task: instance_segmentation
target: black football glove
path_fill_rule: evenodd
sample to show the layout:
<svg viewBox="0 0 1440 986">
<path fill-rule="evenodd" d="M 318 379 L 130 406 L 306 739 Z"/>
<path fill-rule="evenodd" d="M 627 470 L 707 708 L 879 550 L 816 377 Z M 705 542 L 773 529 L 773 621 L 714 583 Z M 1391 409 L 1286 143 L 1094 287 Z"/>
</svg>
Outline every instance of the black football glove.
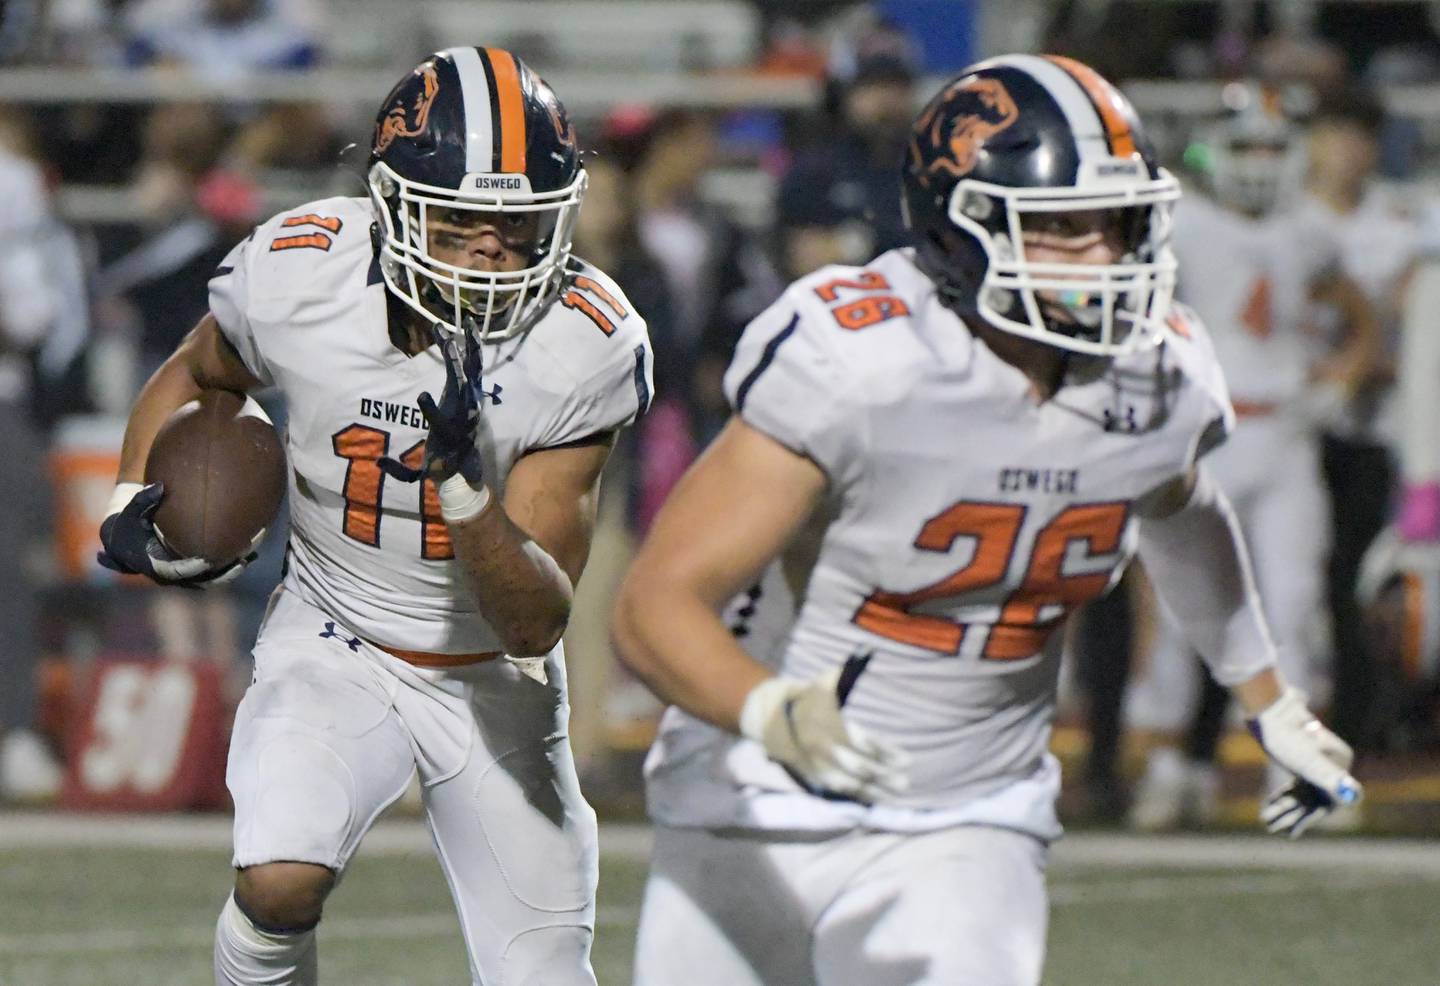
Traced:
<svg viewBox="0 0 1440 986">
<path fill-rule="evenodd" d="M 440 338 L 438 342 L 446 369 L 446 383 L 438 405 L 428 391 L 420 394 L 417 402 L 429 428 L 422 461 L 418 468 L 412 468 L 391 457 L 382 457 L 377 464 L 385 473 L 402 482 L 413 483 L 426 476 L 438 483 L 459 473 L 471 486 L 479 487 L 483 479 L 482 459 L 476 446 L 476 436 L 480 420 L 481 353 L 479 345 L 468 339 L 463 358 L 454 339 Z"/>
<path fill-rule="evenodd" d="M 100 529 L 103 550 L 97 553 L 97 560 L 103 567 L 125 574 L 141 574 L 162 585 L 195 588 L 209 588 L 232 581 L 256 555 L 253 551 L 231 563 L 213 569 L 206 559 L 179 557 L 161 542 L 153 522 L 153 516 L 164 494 L 163 485 L 156 483 L 140 488 L 119 511 L 106 517 Z M 252 548 L 258 543 L 263 531 L 252 544 Z"/>
</svg>

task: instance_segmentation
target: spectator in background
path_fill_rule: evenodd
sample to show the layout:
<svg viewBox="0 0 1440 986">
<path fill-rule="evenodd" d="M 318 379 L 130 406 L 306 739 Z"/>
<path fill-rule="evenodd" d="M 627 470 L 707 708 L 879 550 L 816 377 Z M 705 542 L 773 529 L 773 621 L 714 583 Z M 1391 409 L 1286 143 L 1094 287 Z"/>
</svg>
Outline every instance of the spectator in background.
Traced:
<svg viewBox="0 0 1440 986">
<path fill-rule="evenodd" d="M 696 452 L 688 427 L 687 395 L 692 351 L 678 339 L 674 304 L 664 268 L 639 237 L 634 190 L 614 155 L 603 152 L 587 161 L 587 206 L 578 219 L 574 241 L 575 253 L 606 271 L 612 271 L 618 282 L 626 285 L 628 297 L 649 326 L 654 354 L 654 397 L 648 414 L 621 437 L 618 459 L 630 462 L 630 527 L 641 534 L 671 486 Z"/>
<path fill-rule="evenodd" d="M 1398 374 L 1399 406 L 1399 462 L 1403 483 L 1396 524 L 1400 538 L 1409 543 L 1440 544 L 1440 262 L 1439 215 L 1431 215 L 1427 249 L 1412 278 L 1405 302 Z"/>
<path fill-rule="evenodd" d="M 0 195 L 7 204 L 0 216 L 4 236 L 0 240 L 0 441 L 8 460 L 0 475 L 0 500 L 7 510 L 0 531 L 0 624 L 5 630 L 0 652 L 0 799 L 47 800 L 59 792 L 60 772 L 52 751 L 35 731 L 37 710 L 38 612 L 35 576 L 29 563 L 38 532 L 45 531 L 48 505 L 42 437 L 31 418 L 32 362 L 68 313 L 84 307 L 84 297 L 66 297 L 56 258 L 57 227 L 43 173 L 13 140 L 20 131 L 6 127 L 10 142 L 0 139 Z"/>
<path fill-rule="evenodd" d="M 895 171 L 904 153 L 915 106 L 915 71 L 902 42 L 892 34 L 884 34 L 857 43 L 853 51 L 844 46 L 832 61 L 830 83 L 834 117 L 833 128 L 817 146 L 801 152 L 782 181 L 778 199 L 782 204 L 791 197 L 812 195 L 815 188 L 826 189 L 829 208 L 870 226 L 872 239 L 867 256 L 907 244 L 895 183 Z"/>
<path fill-rule="evenodd" d="M 235 82 L 249 76 L 308 70 L 317 66 L 323 58 L 318 10 L 306 0 L 216 0 L 179 4 L 174 0 L 142 0 L 127 18 L 130 30 L 124 58 L 132 66 L 171 66 L 185 69 L 216 84 Z M 225 155 L 229 165 L 249 172 L 269 165 L 314 166 L 333 160 L 334 140 L 323 108 L 313 103 L 292 103 L 272 105 L 262 111 L 239 105 L 232 120 L 239 128 Z"/>
<path fill-rule="evenodd" d="M 1307 194 L 1300 207 L 1298 240 L 1332 243 L 1342 272 L 1366 294 L 1379 319 L 1387 356 L 1395 351 L 1400 304 L 1417 247 L 1417 228 L 1398 203 L 1374 184 L 1384 112 L 1376 99 L 1365 90 L 1351 88 L 1322 94 L 1310 130 Z M 1331 611 L 1334 653 L 1332 718 L 1337 732 L 1359 749 L 1370 743 L 1369 726 L 1373 681 L 1355 589 L 1363 554 L 1388 520 L 1395 475 L 1383 414 L 1391 389 L 1392 375 L 1383 368 L 1347 392 L 1331 388 L 1332 408 L 1322 442 L 1322 463 L 1331 498 L 1333 533 L 1327 591 Z M 1336 339 L 1344 334 L 1334 305 L 1319 314 L 1329 318 L 1328 333 Z"/>
<path fill-rule="evenodd" d="M 178 3 L 173 0 L 143 0 L 133 6 L 127 19 L 132 28 L 125 59 L 132 65 L 170 64 L 197 70 L 212 78 L 238 78 L 257 71 L 289 71 L 313 68 L 320 60 L 320 47 L 303 5 L 283 0 L 206 0 Z"/>
<path fill-rule="evenodd" d="M 673 328 L 667 346 L 671 355 L 662 358 L 670 367 L 694 367 L 686 381 L 692 433 L 703 446 L 729 415 L 719 381 L 744 324 L 779 295 L 781 284 L 772 263 L 759 243 L 715 206 L 702 200 L 699 183 L 714 163 L 717 149 L 712 121 L 706 113 L 682 109 L 654 113 L 646 108 L 628 107 L 611 114 L 605 125 L 605 143 L 629 175 L 637 206 L 637 227 L 642 245 L 661 263 L 673 303 Z"/>
<path fill-rule="evenodd" d="M 86 255 L 73 228 L 53 218 L 41 226 L 43 234 L 34 246 L 43 258 L 51 295 L 61 300 L 44 336 L 31 352 L 31 411 L 36 424 L 44 431 L 66 414 L 89 412 L 93 409 L 87 385 L 87 345 L 90 339 L 91 315 L 88 295 Z M 43 159 L 32 128 L 17 109 L 0 109 L 0 145 L 32 163 Z M 41 170 L 48 190 L 57 177 L 48 160 Z"/>
<path fill-rule="evenodd" d="M 817 169 L 801 181 L 793 170 L 780 188 L 776 204 L 778 219 L 776 235 L 780 263 L 787 278 L 795 279 L 830 264 L 861 265 L 875 254 L 876 230 L 864 214 L 863 194 L 849 178 L 836 169 Z"/>
<path fill-rule="evenodd" d="M 224 132 L 212 108 L 202 104 L 176 104 L 162 107 L 146 121 L 143 138 L 143 155 L 132 188 L 143 218 L 137 226 L 121 234 L 119 256 L 105 265 L 96 278 L 96 295 L 105 306 L 112 328 L 120 321 L 131 323 L 138 339 L 140 380 L 161 364 L 206 311 L 207 284 L 217 265 L 258 211 L 258 202 L 242 188 L 226 192 L 214 170 L 223 148 Z"/>
</svg>

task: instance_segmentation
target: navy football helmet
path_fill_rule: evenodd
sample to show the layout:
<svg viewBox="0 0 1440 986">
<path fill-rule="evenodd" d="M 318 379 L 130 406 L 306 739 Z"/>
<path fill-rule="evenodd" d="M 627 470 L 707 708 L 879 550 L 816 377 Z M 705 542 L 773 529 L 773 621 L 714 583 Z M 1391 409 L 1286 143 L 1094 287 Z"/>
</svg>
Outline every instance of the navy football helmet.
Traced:
<svg viewBox="0 0 1440 986">
<path fill-rule="evenodd" d="M 401 300 L 443 330 L 491 340 L 509 337 L 527 329 L 555 298 L 565 275 L 575 222 L 586 184 L 574 130 L 562 105 L 548 85 L 516 56 L 500 48 L 456 47 L 433 54 L 397 84 L 382 105 L 377 118 L 368 171 L 368 185 L 377 216 L 380 265 L 387 286 Z M 479 271 L 441 261 L 429 253 L 430 224 L 455 216 L 457 210 L 491 214 L 524 233 L 520 246 L 529 252 L 528 265 L 517 271 Z"/>
<path fill-rule="evenodd" d="M 1298 131 L 1284 113 L 1279 93 L 1255 83 L 1231 82 L 1221 92 L 1227 114 L 1197 132 L 1196 139 L 1185 152 L 1185 161 L 1206 175 L 1215 198 L 1228 207 L 1256 217 L 1267 215 L 1281 205 L 1287 193 L 1297 193 L 1303 184 L 1305 162 Z"/>
<path fill-rule="evenodd" d="M 1179 183 L 1159 165 L 1130 103 L 1093 69 L 1071 59 L 1051 56 L 1014 55 L 994 58 L 969 67 L 939 92 L 916 118 L 902 171 L 902 202 L 919 263 L 955 311 L 979 317 L 998 328 L 1071 351 L 1110 357 L 1152 346 L 1163 338 L 1176 276 L 1176 263 L 1168 245 L 1173 204 L 1179 197 Z M 1120 255 L 1107 264 L 1040 263 L 1027 258 L 1024 233 L 1058 221 L 1058 214 L 1103 212 L 1104 228 L 1119 237 Z"/>
</svg>

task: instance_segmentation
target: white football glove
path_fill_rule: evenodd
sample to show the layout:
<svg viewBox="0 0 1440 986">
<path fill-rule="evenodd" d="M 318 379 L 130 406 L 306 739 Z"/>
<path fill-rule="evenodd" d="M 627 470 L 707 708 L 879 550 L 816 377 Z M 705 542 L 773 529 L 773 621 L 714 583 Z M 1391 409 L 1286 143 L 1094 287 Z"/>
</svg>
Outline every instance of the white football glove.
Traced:
<svg viewBox="0 0 1440 986">
<path fill-rule="evenodd" d="M 840 707 L 839 688 L 842 669 L 837 669 L 818 678 L 807 680 L 772 678 L 755 687 L 746 698 L 740 717 L 740 734 L 760 743 L 771 758 L 785 765 L 808 787 L 844 796 L 867 803 L 903 793 L 908 787 L 908 755 L 903 751 L 868 736 L 858 726 L 845 724 Z"/>
<path fill-rule="evenodd" d="M 1273 762 L 1296 776 L 1296 782 L 1271 796 L 1261 810 L 1260 817 L 1268 831 L 1298 837 L 1312 824 L 1340 806 L 1358 803 L 1363 796 L 1363 788 L 1349 772 L 1354 753 L 1346 743 L 1318 721 L 1306 706 L 1304 696 L 1295 688 L 1287 688 L 1281 697 L 1249 722 L 1249 728 Z"/>
</svg>

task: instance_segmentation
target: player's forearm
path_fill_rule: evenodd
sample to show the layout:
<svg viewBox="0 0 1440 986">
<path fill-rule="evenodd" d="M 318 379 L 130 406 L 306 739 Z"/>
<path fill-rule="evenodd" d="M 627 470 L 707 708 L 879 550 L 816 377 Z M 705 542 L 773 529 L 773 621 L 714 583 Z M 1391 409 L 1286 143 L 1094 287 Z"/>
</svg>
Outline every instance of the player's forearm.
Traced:
<svg viewBox="0 0 1440 986">
<path fill-rule="evenodd" d="M 559 642 L 567 626 L 573 595 L 573 585 L 556 560 L 512 522 L 499 501 L 493 499 L 476 515 L 460 522 L 446 519 L 457 558 L 468 579 L 483 617 L 500 637 L 507 654 L 518 657 L 546 655 Z"/>
<path fill-rule="evenodd" d="M 736 731 L 744 701 L 755 686 L 773 675 L 770 670 L 743 652 L 713 610 L 697 595 L 678 586 L 632 573 L 620 590 L 611 627 L 619 658 L 662 700 L 725 729 Z"/>
<path fill-rule="evenodd" d="M 156 433 L 172 412 L 200 395 L 202 389 L 182 354 L 178 351 L 156 370 L 141 391 L 131 411 L 123 441 L 118 482 L 142 482 L 147 458 Z"/>
<path fill-rule="evenodd" d="M 252 375 L 225 341 L 213 316 L 208 313 L 186 337 L 177 349 L 147 381 L 132 409 L 124 438 L 118 480 L 122 482 L 142 482 L 145 464 L 154 437 L 168 416 L 176 409 L 199 396 L 204 389 L 224 389 L 243 394 L 260 385 L 259 381 Z"/>
<path fill-rule="evenodd" d="M 1189 641 L 1201 654 L 1220 683 L 1234 687 L 1275 665 L 1275 648 L 1256 592 L 1247 553 L 1233 511 L 1223 493 L 1202 472 L 1186 505 L 1168 516 L 1146 518 L 1141 522 L 1139 552 L 1154 588 L 1179 622 Z"/>
</svg>

